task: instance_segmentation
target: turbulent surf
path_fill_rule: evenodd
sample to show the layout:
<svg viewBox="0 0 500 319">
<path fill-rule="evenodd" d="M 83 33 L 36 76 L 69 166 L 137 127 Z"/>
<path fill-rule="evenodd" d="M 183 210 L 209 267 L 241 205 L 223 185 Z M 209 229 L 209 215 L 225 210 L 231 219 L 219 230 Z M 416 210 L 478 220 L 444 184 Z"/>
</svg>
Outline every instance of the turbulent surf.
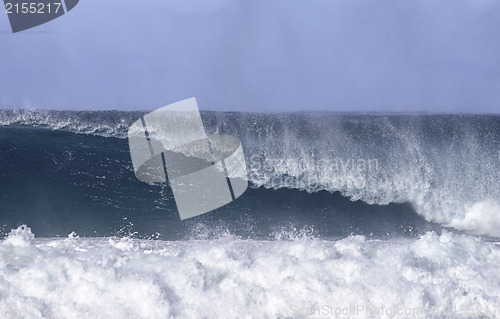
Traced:
<svg viewBox="0 0 500 319">
<path fill-rule="evenodd" d="M 0 243 L 0 314 L 4 317 L 54 318 L 89 317 L 151 318 L 322 317 L 397 318 L 500 317 L 498 276 L 500 225 L 500 116 L 490 115 L 372 115 L 321 113 L 270 114 L 201 112 L 207 134 L 230 134 L 242 140 L 250 186 L 240 198 L 217 210 L 181 222 L 168 183 L 144 183 L 135 178 L 126 137 L 128 126 L 147 112 L 87 111 L 0 110 L 0 229 L 4 239 Z"/>
</svg>

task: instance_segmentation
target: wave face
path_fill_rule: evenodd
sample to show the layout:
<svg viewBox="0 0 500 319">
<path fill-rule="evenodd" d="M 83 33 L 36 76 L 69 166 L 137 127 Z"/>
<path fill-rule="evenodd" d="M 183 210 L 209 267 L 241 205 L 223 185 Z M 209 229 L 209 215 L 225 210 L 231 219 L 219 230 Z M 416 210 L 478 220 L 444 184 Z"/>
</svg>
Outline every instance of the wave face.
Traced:
<svg viewBox="0 0 500 319">
<path fill-rule="evenodd" d="M 250 178 L 256 185 L 272 188 L 290 188 L 314 192 L 322 191 L 338 192 L 354 201 L 361 200 L 370 204 L 411 203 L 415 210 L 427 220 L 485 235 L 500 237 L 500 116 L 469 116 L 447 115 L 421 116 L 412 115 L 384 116 L 334 116 L 330 114 L 298 115 L 261 115 L 217 114 L 210 123 L 216 132 L 239 134 L 244 143 L 248 158 Z"/>
<path fill-rule="evenodd" d="M 263 241 L 241 240 L 229 237 L 213 241 L 150 241 L 112 238 L 104 239 L 70 237 L 66 239 L 36 240 L 28 227 L 23 226 L 12 231 L 6 239 L 0 242 L 0 317 L 6 318 L 254 318 L 499 318 L 500 291 L 499 284 L 500 247 L 468 235 L 459 235 L 444 231 L 439 235 L 433 232 L 426 233 L 419 240 L 407 239 L 383 241 L 368 240 L 363 236 L 352 236 L 336 241 L 327 241 L 306 239 L 289 241 Z"/>
<path fill-rule="evenodd" d="M 168 185 L 140 183 L 134 176 L 125 137 L 129 125 L 146 112 L 93 112 L 2 110 L 0 116 L 0 210 L 5 233 L 21 223 L 28 223 L 40 236 L 63 236 L 74 230 L 85 236 L 106 236 L 121 233 L 138 233 L 145 236 L 161 236 L 165 239 L 190 238 L 225 232 L 248 238 L 272 238 L 295 232 L 320 237 L 344 237 L 350 234 L 404 236 L 424 233 L 439 224 L 477 234 L 500 237 L 500 116 L 432 115 L 394 115 L 278 114 L 225 113 L 201 112 L 208 135 L 217 133 L 235 135 L 242 141 L 252 188 L 235 202 L 211 213 L 180 223 Z"/>
</svg>

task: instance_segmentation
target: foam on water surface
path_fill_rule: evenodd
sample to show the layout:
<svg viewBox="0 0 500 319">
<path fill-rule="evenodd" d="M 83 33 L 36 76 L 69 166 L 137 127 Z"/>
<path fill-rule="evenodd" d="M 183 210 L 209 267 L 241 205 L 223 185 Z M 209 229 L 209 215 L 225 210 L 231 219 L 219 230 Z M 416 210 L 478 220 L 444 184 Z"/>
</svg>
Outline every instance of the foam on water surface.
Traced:
<svg viewBox="0 0 500 319">
<path fill-rule="evenodd" d="M 500 318 L 500 272 L 500 246 L 468 235 L 459 235 L 444 231 L 441 236 L 431 231 L 418 239 L 368 240 L 362 236 L 353 236 L 337 241 L 323 241 L 315 239 L 305 239 L 266 241 L 245 241 L 229 236 L 210 241 L 202 240 L 166 242 L 111 238 L 80 238 L 72 234 L 66 239 L 35 240 L 26 226 L 21 226 L 0 243 L 0 318 L 286 318 L 299 317 L 322 318 L 333 317 L 356 318 L 442 318 L 473 317 Z"/>
</svg>

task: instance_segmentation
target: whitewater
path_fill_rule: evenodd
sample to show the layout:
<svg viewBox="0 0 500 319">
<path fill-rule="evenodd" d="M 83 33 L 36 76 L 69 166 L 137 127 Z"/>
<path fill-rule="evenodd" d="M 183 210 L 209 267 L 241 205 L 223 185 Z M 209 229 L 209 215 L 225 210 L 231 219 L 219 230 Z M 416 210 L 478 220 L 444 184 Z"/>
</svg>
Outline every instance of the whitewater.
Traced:
<svg viewBox="0 0 500 319">
<path fill-rule="evenodd" d="M 201 112 L 208 135 L 223 134 L 237 136 L 243 145 L 250 184 L 248 190 L 237 200 L 217 210 L 180 222 L 171 190 L 166 183 L 143 183 L 135 178 L 126 139 L 128 126 L 147 112 L 91 111 L 0 110 L 0 239 L 0 318 L 500 318 L 500 147 L 500 116 L 493 115 L 385 115 L 318 113 L 265 114 Z"/>
<path fill-rule="evenodd" d="M 431 231 L 417 240 L 406 239 L 386 241 L 368 240 L 363 236 L 352 236 L 336 241 L 324 241 L 305 237 L 292 240 L 263 241 L 243 240 L 229 236 L 209 241 L 170 241 L 136 240 L 128 238 L 80 238 L 71 233 L 66 239 L 36 239 L 27 226 L 21 226 L 11 232 L 0 245 L 0 313 L 3 318 L 305 318 L 496 318 L 500 316 L 500 274 L 497 269 L 500 262 L 500 246 L 468 235 L 456 235 L 446 231 L 439 235 Z"/>
</svg>

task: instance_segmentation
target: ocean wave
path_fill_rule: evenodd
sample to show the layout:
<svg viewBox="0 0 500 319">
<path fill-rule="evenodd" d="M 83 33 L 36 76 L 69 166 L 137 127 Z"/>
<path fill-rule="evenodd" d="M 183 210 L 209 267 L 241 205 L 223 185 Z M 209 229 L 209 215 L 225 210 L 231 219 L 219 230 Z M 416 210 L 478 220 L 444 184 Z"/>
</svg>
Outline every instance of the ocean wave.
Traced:
<svg viewBox="0 0 500 319">
<path fill-rule="evenodd" d="M 250 180 L 256 185 L 274 189 L 291 188 L 312 192 L 324 191 L 339 192 L 354 201 L 361 200 L 370 204 L 386 205 L 390 203 L 411 203 L 417 212 L 429 221 L 451 226 L 474 233 L 500 237 L 500 228 L 490 227 L 500 223 L 499 199 L 500 195 L 500 116 L 462 116 L 458 115 L 410 116 L 340 116 L 311 114 L 276 116 L 245 115 L 236 119 L 234 115 L 220 114 L 211 123 L 217 132 L 229 132 L 240 137 L 244 146 Z M 471 208 L 475 210 L 474 219 L 484 219 L 480 222 L 470 218 Z M 481 206 L 484 201 L 491 204 Z"/>
<path fill-rule="evenodd" d="M 500 237 L 500 222 L 500 124 L 500 116 L 430 115 L 394 115 L 390 116 L 321 114 L 266 114 L 202 112 L 202 117 L 208 134 L 228 134 L 236 136 L 242 141 L 252 187 L 263 187 L 271 189 L 291 188 L 313 193 L 322 191 L 339 192 L 353 201 L 360 200 L 370 204 L 385 205 L 391 203 L 411 203 L 416 211 L 427 220 L 478 234 Z M 0 123 L 4 126 L 15 126 L 42 127 L 55 130 L 86 134 L 124 138 L 129 125 L 144 113 L 140 112 L 96 112 L 1 110 Z M 122 167 L 116 167 L 116 171 L 123 171 Z"/>
</svg>

